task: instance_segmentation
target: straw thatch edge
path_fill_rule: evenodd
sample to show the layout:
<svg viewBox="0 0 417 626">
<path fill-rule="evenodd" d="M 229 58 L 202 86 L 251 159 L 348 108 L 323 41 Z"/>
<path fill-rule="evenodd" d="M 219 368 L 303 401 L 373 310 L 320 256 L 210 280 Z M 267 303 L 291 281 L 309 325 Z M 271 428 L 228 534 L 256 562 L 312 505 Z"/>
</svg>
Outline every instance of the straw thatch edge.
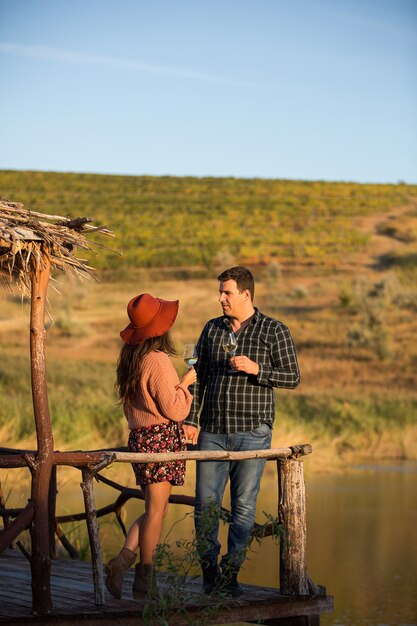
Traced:
<svg viewBox="0 0 417 626">
<path fill-rule="evenodd" d="M 104 248 L 109 249 L 99 243 L 86 238 L 86 234 L 97 233 L 111 237 L 115 235 L 104 226 L 96 227 L 91 225 L 92 219 L 85 217 L 72 218 L 46 214 L 30 211 L 24 208 L 23 204 L 9 201 L 5 198 L 0 198 L 0 282 L 10 287 L 16 287 L 24 295 L 28 295 L 30 291 L 30 279 L 33 272 L 45 265 L 46 257 L 50 261 L 51 271 L 56 269 L 78 277 L 87 276 L 97 278 L 93 267 L 87 264 L 85 259 L 78 258 L 75 254 L 75 250 L 79 248 L 90 251 Z"/>
</svg>

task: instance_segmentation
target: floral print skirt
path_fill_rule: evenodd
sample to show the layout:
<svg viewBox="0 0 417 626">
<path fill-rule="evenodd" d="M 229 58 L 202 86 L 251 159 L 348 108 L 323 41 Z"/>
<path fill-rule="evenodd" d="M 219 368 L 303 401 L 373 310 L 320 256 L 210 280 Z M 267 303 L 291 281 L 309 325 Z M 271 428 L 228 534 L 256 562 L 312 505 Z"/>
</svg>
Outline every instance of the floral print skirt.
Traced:
<svg viewBox="0 0 417 626">
<path fill-rule="evenodd" d="M 187 451 L 185 435 L 181 424 L 177 422 L 170 422 L 149 427 L 144 427 L 131 430 L 129 435 L 128 446 L 129 452 L 150 453 L 159 453 Z M 162 482 L 169 482 L 173 485 L 180 486 L 184 484 L 185 476 L 185 461 L 181 460 L 175 460 L 177 461 L 145 463 L 132 463 L 137 485 L 145 485 Z"/>
</svg>

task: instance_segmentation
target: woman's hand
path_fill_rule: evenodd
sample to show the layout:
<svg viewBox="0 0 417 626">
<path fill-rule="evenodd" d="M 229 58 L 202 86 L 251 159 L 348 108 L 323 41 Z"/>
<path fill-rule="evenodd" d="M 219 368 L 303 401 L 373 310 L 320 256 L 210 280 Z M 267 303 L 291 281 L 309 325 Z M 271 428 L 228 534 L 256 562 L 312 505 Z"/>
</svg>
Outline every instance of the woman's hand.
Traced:
<svg viewBox="0 0 417 626">
<path fill-rule="evenodd" d="M 185 434 L 187 442 L 191 443 L 192 445 L 196 445 L 198 440 L 198 428 L 194 426 L 185 424 L 183 424 L 183 427 Z"/>
<path fill-rule="evenodd" d="M 190 385 L 194 383 L 197 379 L 197 375 L 195 370 L 194 367 L 190 367 L 187 371 L 183 376 L 181 380 L 181 383 L 188 387 Z"/>
</svg>

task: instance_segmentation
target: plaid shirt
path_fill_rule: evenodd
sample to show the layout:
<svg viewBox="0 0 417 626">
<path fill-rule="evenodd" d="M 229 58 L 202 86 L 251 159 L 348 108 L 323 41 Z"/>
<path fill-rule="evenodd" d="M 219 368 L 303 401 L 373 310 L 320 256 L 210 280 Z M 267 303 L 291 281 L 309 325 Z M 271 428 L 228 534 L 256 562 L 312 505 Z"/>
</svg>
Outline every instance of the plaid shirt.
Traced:
<svg viewBox="0 0 417 626">
<path fill-rule="evenodd" d="M 222 341 L 225 335 L 232 330 L 229 319 L 225 316 L 213 319 L 206 324 L 198 341 L 197 348 L 199 357 L 195 368 L 197 372 L 197 381 L 191 390 L 194 397 L 190 414 L 183 423 L 197 426 L 200 407 L 200 429 L 214 433 L 232 433 L 255 429 L 265 422 L 272 426 L 275 416 L 274 387 L 283 388 L 296 388 L 300 381 L 300 375 L 295 348 L 289 330 L 283 323 L 264 315 L 258 309 L 247 325 L 237 336 L 237 354 L 244 355 L 259 365 L 258 375 L 249 375 L 243 372 L 229 373 L 228 356 L 222 348 Z"/>
</svg>

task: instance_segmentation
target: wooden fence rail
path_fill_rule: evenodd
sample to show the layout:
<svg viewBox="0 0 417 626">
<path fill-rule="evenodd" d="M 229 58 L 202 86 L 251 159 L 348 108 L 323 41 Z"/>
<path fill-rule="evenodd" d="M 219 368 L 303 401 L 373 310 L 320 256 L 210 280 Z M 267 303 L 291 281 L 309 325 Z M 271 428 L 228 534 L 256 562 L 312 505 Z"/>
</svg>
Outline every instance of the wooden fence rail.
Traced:
<svg viewBox="0 0 417 626">
<path fill-rule="evenodd" d="M 268 461 L 276 460 L 278 477 L 278 521 L 283 527 L 284 537 L 280 545 L 280 592 L 285 595 L 303 596 L 311 594 L 324 594 L 325 590 L 312 582 L 307 573 L 306 556 L 306 505 L 302 458 L 313 451 L 309 443 L 289 447 L 242 452 L 218 452 L 190 450 L 186 452 L 155 454 L 129 453 L 124 449 L 88 451 L 52 452 L 51 459 L 53 469 L 50 487 L 46 495 L 51 523 L 44 531 L 49 537 L 50 552 L 42 556 L 46 561 L 43 576 L 50 575 L 50 558 L 55 555 L 55 533 L 73 558 L 76 552 L 65 536 L 60 524 L 70 521 L 86 519 L 91 555 L 96 605 L 103 605 L 105 596 L 102 559 L 100 545 L 98 518 L 109 513 L 115 513 L 123 532 L 127 533 L 120 516 L 121 507 L 132 497 L 144 499 L 140 490 L 124 487 L 104 477 L 100 472 L 112 463 L 157 462 L 182 459 L 186 461 L 205 460 L 239 460 L 257 458 L 264 458 Z M 55 517 L 56 484 L 56 466 L 73 466 L 82 472 L 81 486 L 84 498 L 85 513 Z M 7 509 L 0 499 L 0 514 L 4 521 L 4 530 L 0 531 L 0 553 L 6 549 L 25 528 L 31 528 L 35 516 L 31 502 L 23 509 Z M 0 468 L 33 467 L 37 462 L 37 453 L 30 451 L 0 448 Z M 97 511 L 94 498 L 93 479 L 106 483 L 121 492 L 115 502 Z M 172 496 L 169 501 L 194 506 L 194 497 L 177 494 Z M 255 525 L 253 536 L 271 534 L 271 529 L 266 526 Z"/>
<path fill-rule="evenodd" d="M 75 451 L 64 452 L 54 451 L 52 459 L 54 465 L 61 465 L 79 467 L 99 464 L 108 459 L 108 463 L 115 462 L 130 463 L 135 462 L 140 463 L 169 461 L 174 460 L 240 460 L 252 458 L 263 458 L 276 460 L 297 459 L 312 453 L 312 448 L 310 444 L 303 444 L 288 447 L 242 452 L 236 452 L 220 451 L 216 452 L 191 450 L 185 452 L 148 454 L 149 453 L 133 453 L 122 450 Z M 30 466 L 37 459 L 37 453 L 33 451 L 17 451 L 7 448 L 0 448 L 0 468 L 14 468 Z"/>
</svg>

